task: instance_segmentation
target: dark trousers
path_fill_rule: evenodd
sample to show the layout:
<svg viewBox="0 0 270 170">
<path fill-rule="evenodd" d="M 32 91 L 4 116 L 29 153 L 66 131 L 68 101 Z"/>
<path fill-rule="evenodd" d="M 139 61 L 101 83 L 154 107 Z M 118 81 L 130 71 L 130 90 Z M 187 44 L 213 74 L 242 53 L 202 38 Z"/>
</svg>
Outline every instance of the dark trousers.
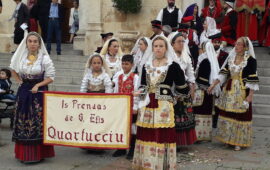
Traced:
<svg viewBox="0 0 270 170">
<path fill-rule="evenodd" d="M 61 51 L 61 28 L 59 19 L 49 19 L 48 25 L 47 36 L 47 49 L 50 54 L 51 48 L 51 46 L 52 36 L 54 32 L 55 34 L 56 39 L 57 47 L 56 51 L 60 53 Z"/>
<path fill-rule="evenodd" d="M 39 16 L 40 20 L 39 18 L 39 24 L 41 28 L 42 36 L 42 37 L 45 43 L 47 40 L 47 36 L 48 22 L 48 17 L 45 17 Z"/>
</svg>

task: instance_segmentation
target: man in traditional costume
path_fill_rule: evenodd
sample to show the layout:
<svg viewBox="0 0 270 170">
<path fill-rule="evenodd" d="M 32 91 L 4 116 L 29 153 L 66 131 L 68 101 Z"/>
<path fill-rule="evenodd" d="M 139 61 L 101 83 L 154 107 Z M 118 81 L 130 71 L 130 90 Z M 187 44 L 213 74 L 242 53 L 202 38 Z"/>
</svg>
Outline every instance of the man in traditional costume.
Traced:
<svg viewBox="0 0 270 170">
<path fill-rule="evenodd" d="M 156 19 L 157 20 L 159 20 L 162 24 L 163 25 L 167 25 L 171 26 L 172 30 L 175 31 L 177 30 L 178 23 L 180 23 L 182 19 L 182 13 L 180 9 L 175 6 L 175 0 L 167 0 L 168 4 L 168 6 L 160 10 L 160 11 Z"/>
</svg>

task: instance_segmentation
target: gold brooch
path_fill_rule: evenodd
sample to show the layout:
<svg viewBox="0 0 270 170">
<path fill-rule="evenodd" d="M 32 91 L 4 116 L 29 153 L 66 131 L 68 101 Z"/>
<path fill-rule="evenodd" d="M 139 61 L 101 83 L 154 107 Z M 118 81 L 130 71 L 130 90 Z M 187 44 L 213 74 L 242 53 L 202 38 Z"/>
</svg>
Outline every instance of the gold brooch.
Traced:
<svg viewBox="0 0 270 170">
<path fill-rule="evenodd" d="M 37 57 L 33 55 L 30 55 L 29 54 L 28 59 L 30 62 L 26 64 L 29 65 L 33 65 L 34 63 L 37 59 Z"/>
</svg>

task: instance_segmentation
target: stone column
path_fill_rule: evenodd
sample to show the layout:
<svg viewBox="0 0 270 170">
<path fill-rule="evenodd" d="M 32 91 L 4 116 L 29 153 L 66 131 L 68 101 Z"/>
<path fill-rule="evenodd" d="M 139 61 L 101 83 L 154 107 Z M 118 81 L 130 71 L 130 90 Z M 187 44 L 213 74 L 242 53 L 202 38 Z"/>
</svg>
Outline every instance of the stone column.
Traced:
<svg viewBox="0 0 270 170">
<path fill-rule="evenodd" d="M 73 48 L 77 50 L 84 50 L 84 45 L 85 35 L 88 24 L 89 17 L 88 12 L 89 11 L 90 11 L 91 4 L 92 0 L 82 0 L 84 1 L 80 1 L 79 8 L 79 29 L 77 33 L 77 35 L 74 39 Z"/>
<path fill-rule="evenodd" d="M 100 33 L 102 32 L 103 28 L 101 11 L 102 4 L 102 0 L 88 0 L 86 1 L 81 1 L 80 6 L 80 23 L 80 30 L 78 33 L 79 36 L 76 37 L 74 47 L 75 49 L 79 49 L 83 50 L 84 55 L 89 55 L 94 52 L 97 47 L 101 42 Z"/>
</svg>

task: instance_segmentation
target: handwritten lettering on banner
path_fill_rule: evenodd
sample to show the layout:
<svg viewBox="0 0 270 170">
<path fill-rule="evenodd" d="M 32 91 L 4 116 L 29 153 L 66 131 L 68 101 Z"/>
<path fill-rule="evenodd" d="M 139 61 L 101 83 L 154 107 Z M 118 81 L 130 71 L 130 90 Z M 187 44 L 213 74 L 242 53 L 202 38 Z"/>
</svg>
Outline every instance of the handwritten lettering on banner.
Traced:
<svg viewBox="0 0 270 170">
<path fill-rule="evenodd" d="M 100 148 L 113 149 L 120 148 L 125 149 L 129 147 L 130 128 L 132 104 L 132 98 L 130 95 L 116 94 L 98 94 L 76 93 L 54 92 L 44 92 L 44 144 L 61 145 L 79 147 Z"/>
</svg>

